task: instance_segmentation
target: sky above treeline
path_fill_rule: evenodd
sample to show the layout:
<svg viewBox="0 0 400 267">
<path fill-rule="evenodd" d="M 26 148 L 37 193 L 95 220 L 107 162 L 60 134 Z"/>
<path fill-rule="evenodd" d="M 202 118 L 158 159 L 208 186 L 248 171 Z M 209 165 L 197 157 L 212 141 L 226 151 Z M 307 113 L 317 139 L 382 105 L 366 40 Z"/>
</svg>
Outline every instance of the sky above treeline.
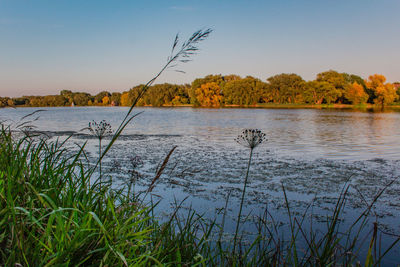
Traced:
<svg viewBox="0 0 400 267">
<path fill-rule="evenodd" d="M 282 73 L 297 73 L 307 80 L 315 79 L 316 74 L 330 69 L 359 75 L 364 78 L 376 72 L 385 75 L 389 82 L 400 81 L 400 0 L 284 0 L 280 1 L 188 0 L 183 1 L 165 0 L 134 1 L 114 0 L 0 0 L 0 96 L 10 96 L 58 94 L 62 90 L 84 91 L 95 94 L 103 90 L 123 92 L 138 84 L 147 82 L 165 63 L 176 33 L 184 40 L 198 29 L 212 28 L 214 32 L 205 42 L 200 44 L 201 51 L 189 62 L 179 67 L 185 74 L 173 71 L 166 72 L 156 83 L 188 83 L 207 74 L 237 74 L 243 76 L 251 75 L 264 81 L 270 76 Z"/>
</svg>

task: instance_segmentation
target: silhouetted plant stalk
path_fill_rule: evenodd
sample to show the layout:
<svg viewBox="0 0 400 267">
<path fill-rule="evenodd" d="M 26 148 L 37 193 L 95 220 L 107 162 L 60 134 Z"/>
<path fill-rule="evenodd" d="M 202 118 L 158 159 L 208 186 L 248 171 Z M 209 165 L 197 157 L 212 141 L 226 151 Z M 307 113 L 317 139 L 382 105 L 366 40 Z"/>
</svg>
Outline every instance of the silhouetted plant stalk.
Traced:
<svg viewBox="0 0 400 267">
<path fill-rule="evenodd" d="M 98 139 L 99 143 L 99 161 L 98 159 L 99 167 L 100 191 L 101 190 L 102 178 L 102 169 L 101 162 L 102 156 L 101 158 L 102 152 L 101 148 L 102 144 L 102 139 L 107 136 L 112 134 L 112 130 L 111 125 L 104 120 L 103 120 L 99 122 L 99 123 L 95 121 L 89 122 L 88 128 L 87 128 L 91 133 L 94 136 Z"/>
<path fill-rule="evenodd" d="M 244 201 L 245 194 L 247 186 L 249 172 L 253 153 L 254 148 L 255 148 L 264 141 L 266 141 L 267 140 L 264 133 L 257 129 L 246 129 L 242 131 L 242 132 L 235 140 L 235 141 L 244 146 L 250 149 L 250 153 L 248 163 L 242 194 L 237 221 L 235 232 L 234 241 L 233 253 L 235 253 L 237 242 L 237 237 L 240 223 L 242 210 Z"/>
<path fill-rule="evenodd" d="M 190 57 L 196 54 L 199 49 L 197 46 L 200 42 L 204 40 L 212 33 L 212 29 L 209 28 L 204 30 L 199 30 L 192 34 L 192 35 L 189 39 L 182 43 L 181 47 L 178 50 L 179 38 L 179 34 L 176 35 L 173 43 L 170 55 L 167 59 L 166 63 L 157 74 L 144 85 L 136 98 L 133 102 L 127 113 L 117 129 L 114 134 L 111 140 L 100 157 L 96 165 L 100 164 L 101 160 L 107 153 L 122 132 L 125 128 L 134 118 L 143 112 L 139 112 L 135 114 L 132 114 L 133 109 L 149 88 L 155 81 L 165 70 L 177 67 L 179 63 L 186 63 L 191 61 Z M 179 70 L 174 70 L 181 73 L 185 71 Z"/>
<path fill-rule="evenodd" d="M 133 156 L 135 157 L 130 157 L 129 160 L 131 167 L 131 168 L 128 172 L 130 175 L 129 179 L 128 196 L 132 195 L 131 194 L 131 190 L 132 191 L 134 195 L 135 191 L 135 187 L 136 183 L 140 177 L 141 176 L 139 172 L 137 170 L 138 167 L 143 164 L 143 162 L 139 156 Z"/>
</svg>

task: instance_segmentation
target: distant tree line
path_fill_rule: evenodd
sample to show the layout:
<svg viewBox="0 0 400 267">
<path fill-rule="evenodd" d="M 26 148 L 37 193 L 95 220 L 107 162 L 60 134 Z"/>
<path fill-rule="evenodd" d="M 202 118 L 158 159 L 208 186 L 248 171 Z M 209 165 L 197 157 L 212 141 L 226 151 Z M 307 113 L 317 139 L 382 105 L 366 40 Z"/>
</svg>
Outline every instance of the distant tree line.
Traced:
<svg viewBox="0 0 400 267">
<path fill-rule="evenodd" d="M 139 106 L 172 106 L 191 105 L 197 107 L 251 106 L 263 103 L 286 104 L 309 104 L 313 105 L 326 104 L 347 104 L 360 105 L 368 103 L 384 106 L 391 104 L 400 99 L 400 83 L 387 83 L 384 75 L 374 74 L 365 79 L 353 74 L 341 73 L 331 70 L 317 74 L 316 80 L 306 81 L 298 74 L 281 74 L 270 77 L 264 81 L 251 76 L 243 78 L 237 75 L 210 75 L 196 79 L 190 84 L 179 85 L 166 83 L 151 86 L 138 103 Z M 143 85 L 138 85 L 123 93 L 103 91 L 94 96 L 84 92 L 74 92 L 67 90 L 62 90 L 59 95 L 35 96 L 27 96 L 14 98 L 0 97 L 0 107 L 13 106 L 49 107 L 62 106 L 130 106 L 136 98 Z"/>
</svg>

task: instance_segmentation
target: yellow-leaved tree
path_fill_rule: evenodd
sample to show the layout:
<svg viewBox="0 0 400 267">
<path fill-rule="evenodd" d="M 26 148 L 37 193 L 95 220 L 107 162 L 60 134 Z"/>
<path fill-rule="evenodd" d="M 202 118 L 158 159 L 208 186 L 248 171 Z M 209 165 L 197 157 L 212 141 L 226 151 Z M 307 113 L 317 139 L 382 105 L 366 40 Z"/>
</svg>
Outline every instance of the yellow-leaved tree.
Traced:
<svg viewBox="0 0 400 267">
<path fill-rule="evenodd" d="M 382 107 L 385 105 L 393 103 L 397 98 L 398 96 L 394 87 L 391 83 L 385 83 L 386 79 L 386 77 L 382 75 L 378 74 L 374 74 L 374 75 L 369 76 L 368 80 L 366 80 L 366 86 L 371 89 L 374 93 L 376 97 L 374 101 L 376 105 L 377 104 L 381 105 Z"/>
<path fill-rule="evenodd" d="M 367 101 L 369 96 L 368 95 L 365 91 L 363 86 L 356 82 L 352 83 L 354 84 L 349 85 L 346 89 L 345 93 L 345 97 L 353 104 L 357 105 L 358 104 L 365 104 Z"/>
<path fill-rule="evenodd" d="M 121 106 L 129 106 L 131 105 L 131 101 L 129 97 L 129 93 L 128 92 L 124 92 L 121 96 L 120 103 L 121 101 Z"/>
<path fill-rule="evenodd" d="M 102 98 L 102 103 L 103 105 L 107 105 L 110 104 L 110 99 L 107 95 Z"/>
<path fill-rule="evenodd" d="M 221 91 L 220 87 L 217 83 L 213 82 L 209 82 L 209 83 L 202 84 L 201 87 L 200 87 L 195 90 L 195 94 L 198 102 L 199 102 L 201 106 L 206 107 L 220 107 L 223 101 L 223 96 L 221 95 Z"/>
</svg>

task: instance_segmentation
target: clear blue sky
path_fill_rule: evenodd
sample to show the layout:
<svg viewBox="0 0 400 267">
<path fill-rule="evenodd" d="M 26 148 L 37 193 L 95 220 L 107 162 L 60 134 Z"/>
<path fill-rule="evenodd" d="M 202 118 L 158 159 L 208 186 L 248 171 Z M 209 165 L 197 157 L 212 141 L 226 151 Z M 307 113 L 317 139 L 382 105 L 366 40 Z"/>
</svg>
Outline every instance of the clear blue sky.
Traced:
<svg viewBox="0 0 400 267">
<path fill-rule="evenodd" d="M 157 82 L 187 83 L 198 77 L 202 77 L 208 74 L 238 74 L 242 76 L 251 75 L 264 80 L 273 75 L 281 73 L 297 73 L 307 80 L 313 80 L 316 74 L 329 69 L 357 74 L 365 78 L 371 74 L 380 73 L 386 76 L 390 82 L 400 81 L 400 0 L 279 0 L 270 1 L 198 0 L 172 1 L 162 0 L 137 1 L 117 0 L 0 0 L 0 96 L 12 96 L 58 94 L 61 89 L 85 91 L 94 94 L 102 90 L 123 91 L 133 86 L 147 81 L 163 65 L 170 50 L 174 36 L 178 31 L 183 39 L 198 29 L 209 27 L 214 29 L 213 34 L 202 44 L 200 53 L 194 57 L 194 61 L 181 66 L 186 74 L 171 71 L 164 74 Z"/>
</svg>

